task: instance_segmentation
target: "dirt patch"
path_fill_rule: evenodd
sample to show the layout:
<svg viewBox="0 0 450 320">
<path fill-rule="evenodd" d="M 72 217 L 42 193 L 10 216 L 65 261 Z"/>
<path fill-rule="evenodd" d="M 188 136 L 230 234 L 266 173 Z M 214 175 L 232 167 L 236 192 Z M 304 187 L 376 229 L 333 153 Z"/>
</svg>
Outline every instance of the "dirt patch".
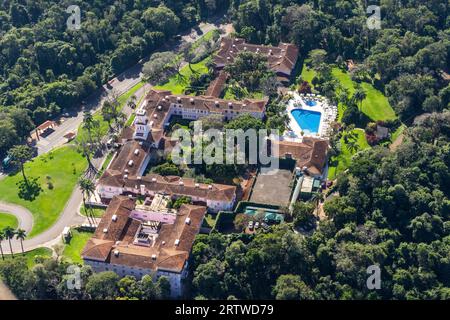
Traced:
<svg viewBox="0 0 450 320">
<path fill-rule="evenodd" d="M 389 145 L 390 151 L 394 151 L 402 144 L 404 136 L 403 133 L 399 135 L 393 143 L 391 143 L 390 147 Z"/>
</svg>

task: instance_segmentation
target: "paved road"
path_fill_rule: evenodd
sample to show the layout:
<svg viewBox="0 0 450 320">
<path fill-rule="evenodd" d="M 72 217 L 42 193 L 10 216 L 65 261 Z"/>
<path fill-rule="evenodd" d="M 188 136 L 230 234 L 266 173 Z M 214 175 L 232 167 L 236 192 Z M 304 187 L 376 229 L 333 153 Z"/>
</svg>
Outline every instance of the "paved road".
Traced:
<svg viewBox="0 0 450 320">
<path fill-rule="evenodd" d="M 110 95 L 113 92 L 120 95 L 126 92 L 135 85 L 142 81 L 143 77 L 142 69 L 145 62 L 148 58 L 145 58 L 135 65 L 111 80 L 87 99 L 86 99 L 84 108 L 78 107 L 79 111 L 71 114 L 67 117 L 63 117 L 57 119 L 61 124 L 53 129 L 55 130 L 46 137 L 41 137 L 36 143 L 38 155 L 48 152 L 56 147 L 60 146 L 66 142 L 64 135 L 70 131 L 75 132 L 83 121 L 83 116 L 85 109 L 94 112 L 100 109 L 103 103 Z M 197 28 L 193 28 L 182 37 L 182 41 L 169 44 L 161 49 L 165 50 L 177 50 L 182 42 L 193 42 L 206 33 L 216 28 L 228 26 L 217 23 L 201 23 Z"/>
<path fill-rule="evenodd" d="M 82 193 L 77 187 L 73 192 L 57 222 L 44 232 L 30 239 L 27 239 L 23 242 L 24 250 L 29 251 L 46 244 L 50 243 L 60 236 L 64 227 L 79 224 L 85 222 L 85 218 L 78 215 L 78 209 L 82 201 Z M 143 61 L 128 70 L 110 82 L 110 86 L 104 86 L 101 93 L 86 100 L 86 108 L 93 110 L 100 108 L 102 102 L 112 90 L 121 93 L 126 92 L 133 86 L 141 81 L 142 77 L 142 71 Z M 63 136 L 66 132 L 76 130 L 81 123 L 83 118 L 83 111 L 79 111 L 75 117 L 64 119 L 61 125 L 56 128 L 55 131 L 46 138 L 39 141 L 38 146 L 39 154 L 45 153 L 56 147 L 65 143 Z M 0 209 L 16 215 L 26 231 L 31 230 L 33 222 L 31 213 L 25 208 L 4 203 L 0 203 Z M 225 28 L 229 32 L 229 25 L 209 24 L 203 23 L 199 25 L 200 33 L 193 31 L 183 36 L 183 41 L 192 42 L 196 40 L 203 34 L 218 27 Z M 136 92 L 136 96 L 138 101 L 150 87 L 150 85 L 145 85 Z M 93 164 L 99 169 L 106 155 L 93 160 Z M 14 253 L 21 250 L 19 241 L 13 239 L 12 244 Z M 133 110 L 125 105 L 123 112 L 129 117 Z M 9 246 L 6 246 L 5 253 L 10 253 Z"/>
<path fill-rule="evenodd" d="M 31 231 L 33 224 L 33 217 L 31 212 L 27 209 L 23 207 L 16 205 L 3 202 L 0 201 L 0 212 L 4 212 L 9 213 L 15 216 L 18 220 L 18 228 L 25 230 L 27 233 Z"/>
<path fill-rule="evenodd" d="M 67 226 L 77 225 L 86 222 L 85 218 L 78 215 L 78 209 L 82 201 L 82 193 L 78 187 L 73 191 L 60 216 L 56 222 L 48 229 L 42 233 L 32 238 L 23 241 L 24 250 L 29 251 L 42 246 L 58 238 L 61 234 L 64 228 Z M 15 239 L 11 241 L 12 243 L 13 252 L 20 252 L 21 248 L 20 241 Z M 19 206 L 14 206 L 14 212 L 8 211 L 17 216 L 18 212 L 26 212 L 29 211 Z M 93 159 L 93 164 L 98 168 L 100 167 L 106 155 L 104 157 Z M 28 219 L 27 224 L 32 223 L 33 219 L 29 212 L 25 218 Z M 9 245 L 4 245 L 3 248 L 6 255 L 10 253 Z M 13 206 L 9 204 L 0 203 L 0 211 L 8 208 L 2 206 Z"/>
</svg>

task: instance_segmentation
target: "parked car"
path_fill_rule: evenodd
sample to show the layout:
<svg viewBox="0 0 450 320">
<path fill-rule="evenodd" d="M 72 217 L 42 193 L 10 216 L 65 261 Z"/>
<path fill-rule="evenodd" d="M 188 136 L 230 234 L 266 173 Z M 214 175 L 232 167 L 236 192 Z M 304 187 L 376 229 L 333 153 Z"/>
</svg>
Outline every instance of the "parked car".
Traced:
<svg viewBox="0 0 450 320">
<path fill-rule="evenodd" d="M 255 225 L 255 229 L 259 228 L 259 222 L 256 222 Z"/>
<path fill-rule="evenodd" d="M 253 230 L 253 221 L 249 221 L 248 225 L 248 229 L 251 230 Z"/>
</svg>

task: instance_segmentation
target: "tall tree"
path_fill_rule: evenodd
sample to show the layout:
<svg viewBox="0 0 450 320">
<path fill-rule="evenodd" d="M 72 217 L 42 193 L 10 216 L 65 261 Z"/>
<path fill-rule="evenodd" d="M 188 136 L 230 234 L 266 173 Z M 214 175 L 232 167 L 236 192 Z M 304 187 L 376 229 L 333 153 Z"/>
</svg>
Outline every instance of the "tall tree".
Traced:
<svg viewBox="0 0 450 320">
<path fill-rule="evenodd" d="M 16 235 L 16 239 L 20 240 L 22 252 L 23 256 L 24 254 L 23 241 L 26 237 L 27 235 L 25 230 L 19 228 L 18 230 L 17 228 Z"/>
<path fill-rule="evenodd" d="M 6 238 L 4 234 L 3 230 L 0 230 L 0 251 L 2 258 L 2 260 L 6 260 L 4 258 L 3 248 L 2 245 L 2 241 Z"/>
<path fill-rule="evenodd" d="M 9 155 L 13 164 L 19 167 L 22 173 L 23 178 L 27 186 L 28 186 L 28 180 L 25 174 L 24 165 L 26 162 L 31 160 L 33 156 L 33 149 L 30 147 L 26 145 L 17 145 L 12 148 L 8 151 L 8 155 Z"/>
<path fill-rule="evenodd" d="M 95 185 L 93 181 L 87 178 L 83 177 L 81 177 L 78 182 L 78 184 L 82 192 L 84 209 L 87 217 L 90 224 L 95 226 L 95 218 L 93 214 L 92 215 L 92 211 L 88 212 L 86 204 L 86 198 L 89 198 L 95 191 Z M 91 221 L 92 218 L 92 223 Z"/>
<path fill-rule="evenodd" d="M 14 259 L 14 255 L 12 247 L 11 240 L 12 239 L 14 238 L 15 232 L 13 228 L 9 226 L 8 226 L 3 229 L 4 236 L 8 239 L 11 254 Z"/>
</svg>

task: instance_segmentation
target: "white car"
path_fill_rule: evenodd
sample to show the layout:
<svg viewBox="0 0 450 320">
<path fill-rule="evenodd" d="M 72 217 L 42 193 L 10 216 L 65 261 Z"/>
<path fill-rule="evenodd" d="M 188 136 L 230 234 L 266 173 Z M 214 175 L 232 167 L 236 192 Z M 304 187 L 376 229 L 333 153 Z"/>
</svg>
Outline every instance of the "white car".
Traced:
<svg viewBox="0 0 450 320">
<path fill-rule="evenodd" d="M 255 229 L 259 228 L 259 222 L 256 222 L 255 225 Z"/>
<path fill-rule="evenodd" d="M 253 221 L 249 221 L 248 226 L 249 230 L 252 230 L 253 228 Z"/>
</svg>

